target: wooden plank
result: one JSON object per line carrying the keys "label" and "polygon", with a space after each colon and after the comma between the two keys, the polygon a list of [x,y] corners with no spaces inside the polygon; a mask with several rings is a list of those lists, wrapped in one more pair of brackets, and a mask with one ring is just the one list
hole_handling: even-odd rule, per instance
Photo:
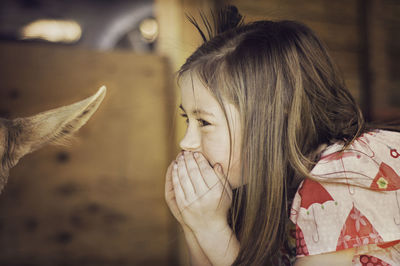
{"label": "wooden plank", "polygon": [[388,24],[395,25],[399,25],[400,21],[400,2],[397,0],[381,0],[383,8],[384,8],[385,12],[381,14],[382,16],[381,18],[387,22]]}
{"label": "wooden plank", "polygon": [[259,16],[266,16],[270,19],[293,19],[298,20],[309,19],[321,22],[329,22],[339,24],[355,24],[357,20],[357,1],[355,0],[348,1],[348,0],[331,1],[319,0],[274,0],[270,1],[256,0],[251,1],[239,0],[235,0],[231,1],[225,1],[236,5],[241,13]]}

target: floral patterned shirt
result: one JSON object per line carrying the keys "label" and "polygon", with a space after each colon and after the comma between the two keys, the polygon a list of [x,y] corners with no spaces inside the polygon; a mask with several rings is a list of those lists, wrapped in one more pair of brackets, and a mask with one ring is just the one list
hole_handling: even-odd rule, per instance
{"label": "floral patterned shirt", "polygon": [[343,151],[340,143],[329,146],[321,155],[320,159],[311,172],[315,180],[305,179],[300,185],[293,200],[290,218],[296,226],[296,249],[297,257],[320,254],[342,250],[349,248],[355,248],[355,255],[353,259],[353,265],[400,265],[400,133],[383,130],[377,130],[362,135]]}

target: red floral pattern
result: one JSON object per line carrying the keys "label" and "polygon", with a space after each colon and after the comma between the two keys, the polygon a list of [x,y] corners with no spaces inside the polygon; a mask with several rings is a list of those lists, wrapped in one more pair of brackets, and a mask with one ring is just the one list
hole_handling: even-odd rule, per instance
{"label": "red floral pattern", "polygon": [[357,208],[353,207],[343,227],[340,235],[338,241],[336,249],[337,251],[349,248],[357,247],[370,244],[376,244],[384,242],[380,235],[378,234],[369,221]]}

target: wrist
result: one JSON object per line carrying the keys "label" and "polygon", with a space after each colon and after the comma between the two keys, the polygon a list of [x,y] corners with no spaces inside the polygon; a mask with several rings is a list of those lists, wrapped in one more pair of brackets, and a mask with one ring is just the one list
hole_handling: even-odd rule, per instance
{"label": "wrist", "polygon": [[228,220],[222,220],[220,221],[213,221],[212,223],[208,223],[207,225],[196,227],[198,228],[189,228],[189,230],[191,230],[193,234],[198,235],[217,235],[221,233],[231,232],[232,230],[229,225],[227,221]]}
{"label": "wrist", "polygon": [[240,244],[236,236],[231,228],[227,222],[225,224],[221,224],[215,227],[211,227],[206,229],[193,231],[195,237],[212,265],[232,265],[238,255],[240,248]]}

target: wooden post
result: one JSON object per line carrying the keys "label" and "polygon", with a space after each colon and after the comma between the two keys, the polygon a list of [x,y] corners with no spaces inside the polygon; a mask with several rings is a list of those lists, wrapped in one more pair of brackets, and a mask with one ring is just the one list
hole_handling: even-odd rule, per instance
{"label": "wooden post", "polygon": [[[193,16],[200,22],[199,10],[208,14],[211,8],[213,10],[220,5],[218,0],[206,0],[202,1],[190,0],[155,0],[155,16],[159,24],[159,36],[157,41],[156,52],[168,58],[172,67],[173,73],[176,73],[185,61],[203,42],[200,35],[195,28],[187,19],[185,14]],[[183,233],[179,225],[175,222],[175,228],[171,234],[170,258],[171,265],[189,265],[189,260],[184,238]],[[179,151],[178,143],[183,136],[186,129],[186,125],[183,120],[178,115],[178,109],[176,108],[175,117],[176,127],[176,151]],[[173,82],[175,84],[176,96],[180,94],[177,84]],[[178,106],[180,102],[179,96],[176,99],[175,106]]]}

